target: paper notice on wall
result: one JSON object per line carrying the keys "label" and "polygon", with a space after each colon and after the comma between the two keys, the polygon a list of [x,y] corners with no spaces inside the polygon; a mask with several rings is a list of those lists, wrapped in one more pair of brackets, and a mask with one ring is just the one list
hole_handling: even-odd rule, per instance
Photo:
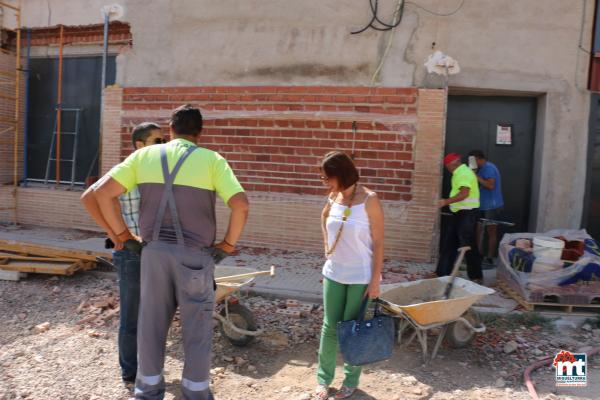
{"label": "paper notice on wall", "polygon": [[496,142],[497,145],[512,145],[512,126],[508,125],[497,125],[497,129]]}

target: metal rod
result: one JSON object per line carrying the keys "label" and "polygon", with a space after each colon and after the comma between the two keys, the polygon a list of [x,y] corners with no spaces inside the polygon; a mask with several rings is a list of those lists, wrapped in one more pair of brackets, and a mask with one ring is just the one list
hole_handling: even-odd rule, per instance
{"label": "metal rod", "polygon": [[71,169],[71,187],[74,185],[76,169],[77,153],[78,140],[79,124],[80,123],[79,118],[79,111],[75,111],[75,132],[73,142],[73,155]]}
{"label": "metal rod", "polygon": [[62,102],[62,78],[63,56],[64,34],[64,27],[62,24],[60,27],[60,40],[59,55],[58,78],[57,98],[56,133],[56,141],[55,152],[56,156],[55,173],[56,181],[60,182],[61,136]]}
{"label": "metal rod", "polygon": [[[99,142],[98,149],[99,155],[102,148],[102,139],[104,108],[104,90],[106,86],[106,76],[107,60],[108,48],[109,26],[110,15],[107,9],[104,9],[104,25],[103,48],[102,61],[101,84],[100,111]],[[102,157],[99,157],[99,173],[102,174],[101,164],[102,166]],[[93,163],[92,166],[93,169]]]}
{"label": "metal rod", "polygon": [[23,182],[23,186],[27,187],[28,169],[28,139],[29,123],[28,119],[29,113],[29,104],[30,98],[29,94],[30,84],[30,64],[31,60],[30,56],[31,42],[31,29],[27,29],[27,63],[25,79],[25,99],[24,122],[24,139],[23,145],[24,149],[23,154],[24,159],[23,164],[23,175],[24,179]]}
{"label": "metal rod", "polygon": [[[28,181],[31,182],[35,182],[46,183],[45,179],[39,179],[29,178]],[[69,181],[61,181],[58,183],[62,184],[66,184],[71,185],[71,182]],[[73,182],[77,185],[85,185],[85,182]],[[46,182],[50,183],[56,183],[56,181],[54,180],[49,180]]]}
{"label": "metal rod", "polygon": [[18,154],[19,136],[20,114],[20,97],[21,59],[21,18],[20,7],[16,7],[16,18],[17,22],[16,31],[17,36],[16,41],[16,55],[15,88],[15,118],[14,133],[13,156],[13,190],[14,208],[13,219],[14,225],[18,225]]}

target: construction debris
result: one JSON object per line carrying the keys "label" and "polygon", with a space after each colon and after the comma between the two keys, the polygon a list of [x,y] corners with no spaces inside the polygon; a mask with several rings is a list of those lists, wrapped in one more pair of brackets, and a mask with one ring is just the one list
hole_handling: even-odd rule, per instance
{"label": "construction debris", "polygon": [[119,314],[119,302],[117,292],[111,292],[107,293],[102,293],[81,302],[76,309],[76,313],[85,315],[85,317],[76,322],[76,325],[83,327],[86,326],[93,326],[98,327],[107,325],[111,320]]}
{"label": "construction debris", "polygon": [[[0,398],[45,399],[121,399],[130,396],[119,375],[117,343],[119,319],[109,316],[118,309],[117,281],[102,274],[80,274],[73,277],[32,279],[22,283],[0,282],[0,317],[0,369],[6,372],[0,382]],[[518,315],[511,318],[504,316],[490,317],[484,321],[489,329],[474,341],[472,346],[460,350],[443,346],[434,366],[423,367],[413,342],[408,350],[396,346],[393,358],[380,365],[366,366],[361,381],[361,389],[376,399],[500,399],[523,400],[530,397],[522,389],[522,371],[536,359],[551,357],[561,348],[575,351],[599,343],[594,331],[600,327],[596,320],[587,321],[592,329],[550,331],[550,321]],[[275,313],[279,309],[287,309],[287,301],[245,296],[240,301],[253,312],[258,327],[266,332],[245,348],[233,346],[216,328],[214,333],[211,381],[220,399],[264,398],[269,399],[304,399],[315,389],[316,359],[323,313],[321,305],[312,304],[312,311],[298,319]],[[167,384],[180,380],[183,363],[181,324],[176,315],[167,339],[165,368]],[[503,351],[505,342],[515,341],[519,348],[508,355]],[[49,331],[35,335],[34,327],[45,322],[50,322]],[[589,365],[591,374],[600,369],[599,362],[592,358]],[[470,373],[468,382],[463,381],[466,369]],[[551,370],[543,373],[550,379],[554,378]],[[595,398],[591,392],[585,392],[585,398]],[[92,317],[85,323],[75,324],[88,317]],[[103,322],[103,326],[96,326],[95,319]],[[54,294],[54,287],[60,287],[60,293]],[[300,301],[297,306],[311,305]]]}
{"label": "construction debris", "polygon": [[45,322],[41,324],[35,326],[34,329],[36,332],[37,333],[41,333],[45,332],[49,330],[51,325],[50,324],[49,322]]}

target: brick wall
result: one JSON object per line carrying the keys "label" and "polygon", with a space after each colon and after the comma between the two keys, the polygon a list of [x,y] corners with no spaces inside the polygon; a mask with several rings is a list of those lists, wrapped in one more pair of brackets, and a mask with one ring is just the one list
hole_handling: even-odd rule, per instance
{"label": "brick wall", "polygon": [[[437,250],[438,211],[435,204],[439,194],[446,96],[444,91],[409,88],[355,88],[281,87],[159,88],[120,88],[115,86],[106,89],[102,141],[102,170],[106,171],[131,151],[130,137],[132,125],[145,120],[158,121],[166,127],[170,110],[186,101],[202,107],[206,118],[206,130],[199,140],[199,144],[219,151],[228,159],[247,190],[251,203],[250,219],[241,242],[246,245],[321,251],[322,243],[319,221],[325,193],[318,178],[318,161],[328,150],[339,149],[352,152],[353,145],[362,181],[382,196],[386,220],[386,256],[405,260],[431,261]],[[20,223],[86,229],[98,229],[84,211],[79,202],[80,193],[52,188],[19,188]],[[218,237],[222,238],[229,212],[219,199],[216,212],[219,223]],[[10,188],[0,188],[0,203],[10,198]],[[357,133],[353,134],[352,121],[357,121]],[[6,213],[0,212],[0,220],[6,220]]]}
{"label": "brick wall", "polygon": [[[63,228],[67,228],[89,230],[99,230],[99,229],[84,209],[79,199],[82,193],[81,191],[70,191],[62,189],[58,189],[54,186],[47,187],[18,187],[18,215],[20,224]],[[0,187],[0,204],[11,197],[12,188],[4,187]],[[7,214],[0,211],[0,221],[10,221]]]}
{"label": "brick wall", "polygon": [[121,159],[121,119],[122,105],[123,89],[115,85],[105,89],[103,102],[104,102],[102,125],[100,143],[101,149],[100,166],[100,170],[102,174],[106,173],[114,165],[118,164]]}
{"label": "brick wall", "polygon": [[[157,121],[166,128],[171,109],[188,102],[200,106],[205,116],[205,129],[197,142],[201,145],[218,151],[228,159],[251,199],[250,219],[242,241],[248,245],[320,250],[322,245],[319,221],[325,193],[318,176],[318,163],[326,152],[336,149],[354,152],[363,183],[378,192],[383,201],[386,218],[386,255],[408,260],[430,261],[436,253],[438,214],[435,202],[439,197],[440,175],[446,95],[442,90],[419,90],[415,88],[313,87],[153,87],[151,88],[123,88],[121,123],[121,158],[131,153],[131,129],[137,123],[148,120]],[[228,215],[228,209],[219,201],[217,211],[221,237]],[[358,130],[353,132],[353,120]]]}
{"label": "brick wall", "polygon": [[[90,25],[64,26],[63,37],[63,43],[67,45],[72,45],[76,44],[85,45],[95,45],[103,43],[104,24],[93,24]],[[60,42],[60,25],[56,25],[49,27],[40,27],[31,29],[31,46],[57,46]],[[132,36],[129,24],[118,21],[110,21],[108,40],[110,44],[123,43],[132,43]],[[16,33],[13,31],[4,31],[7,37],[6,42],[11,49],[16,48]]]}
{"label": "brick wall", "polygon": [[[149,118],[165,123],[172,109],[187,102],[201,106],[207,116],[204,131],[197,143],[221,153],[228,159],[246,189],[252,191],[322,195],[323,189],[316,166],[328,151],[337,149],[355,152],[357,166],[360,170],[363,183],[377,191],[382,199],[410,201],[414,168],[413,148],[417,123],[417,88],[321,87],[179,87],[175,88],[125,88],[123,93],[123,157],[131,152],[131,130],[134,125]],[[352,128],[355,120],[357,129],[355,135]]]}

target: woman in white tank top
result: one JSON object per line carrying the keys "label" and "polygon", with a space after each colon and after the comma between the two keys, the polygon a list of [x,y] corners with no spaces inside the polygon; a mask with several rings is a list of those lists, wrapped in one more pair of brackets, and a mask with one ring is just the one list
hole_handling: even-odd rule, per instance
{"label": "woman in white tank top", "polygon": [[[338,322],[355,319],[365,296],[375,298],[379,296],[381,275],[383,260],[383,238],[384,234],[383,211],[376,193],[358,183],[359,174],[352,160],[345,153],[337,151],[327,154],[321,164],[322,180],[330,190],[330,194],[322,214],[322,226],[326,261],[323,267],[324,280],[323,284],[324,316],[319,353],[319,365],[317,375],[318,384],[315,395],[318,400],[329,398],[329,386],[333,380],[335,371],[338,346],[336,328]],[[341,388],[334,394],[336,399],[348,398],[355,392],[362,368],[345,364],[344,369],[345,378]]]}

